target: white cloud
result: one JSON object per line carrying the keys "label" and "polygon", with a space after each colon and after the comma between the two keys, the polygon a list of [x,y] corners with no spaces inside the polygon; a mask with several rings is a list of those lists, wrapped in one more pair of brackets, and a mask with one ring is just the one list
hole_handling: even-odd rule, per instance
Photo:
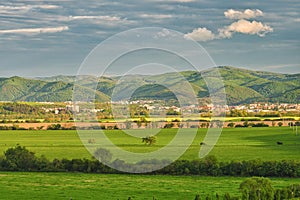
{"label": "white cloud", "polygon": [[264,37],[266,33],[273,32],[273,28],[269,26],[262,23],[263,22],[251,21],[253,22],[246,20],[242,19],[238,21],[233,23],[232,24],[221,29],[219,29],[219,37],[222,38],[230,38],[234,32],[240,33],[253,35],[257,35],[261,37]]}
{"label": "white cloud", "polygon": [[69,30],[69,27],[67,26],[58,26],[60,27],[56,27],[40,28],[30,28],[16,29],[4,30],[0,30],[0,34],[18,34],[29,35],[33,35],[45,33],[53,33],[65,31]]}
{"label": "white cloud", "polygon": [[184,37],[184,38],[188,39],[192,39],[196,41],[207,41],[215,39],[215,34],[211,31],[206,28],[199,28],[195,29],[190,33],[185,34]]}
{"label": "white cloud", "polygon": [[195,2],[195,0],[154,0],[157,2],[174,2],[177,3],[175,2],[180,3],[184,3]]}
{"label": "white cloud", "polygon": [[160,19],[167,19],[172,18],[172,15],[162,14],[143,14],[141,15],[140,16],[140,17],[145,18]]}
{"label": "white cloud", "polygon": [[232,10],[234,9],[230,9],[226,11],[225,10],[224,14],[226,18],[233,19],[249,19],[261,16],[265,15],[264,14],[261,10],[257,9],[253,10],[249,9],[244,10],[242,13],[242,11]]}
{"label": "white cloud", "polygon": [[172,0],[170,1],[177,2],[185,3],[190,2],[194,2],[196,0]]}
{"label": "white cloud", "polygon": [[60,8],[59,6],[55,5],[41,4],[43,5],[23,5],[17,6],[19,5],[13,6],[8,6],[0,5],[0,13],[18,12],[26,12],[32,9],[55,9]]}
{"label": "white cloud", "polygon": [[159,32],[156,32],[158,33],[154,35],[154,38],[158,39],[156,38],[171,37],[177,37],[178,35],[177,33],[171,32],[167,29],[163,28],[165,29],[163,29]]}
{"label": "white cloud", "polygon": [[195,29],[191,32],[184,35],[185,38],[187,39],[191,38],[197,41],[207,41],[217,39],[231,38],[234,33],[240,33],[250,35],[257,35],[261,37],[264,37],[267,33],[272,32],[273,32],[273,28],[270,26],[258,21],[252,20],[254,21],[245,20],[247,19],[254,18],[258,16],[263,16],[264,14],[261,10],[257,9],[253,10],[247,9],[242,12],[231,9],[230,9],[223,13],[224,14],[226,18],[234,19],[238,19],[239,20],[232,23],[228,26],[224,26],[223,28],[218,29],[218,33],[214,33],[210,30],[204,27],[202,27]]}
{"label": "white cloud", "polygon": [[116,16],[102,15],[104,16],[91,16],[93,15],[84,16],[80,15],[82,16],[78,16],[60,17],[59,20],[62,21],[68,22],[71,21],[83,21],[83,22],[87,21],[87,23],[97,24],[97,25],[113,27],[114,26],[118,26],[132,24],[135,22],[127,19],[128,18],[123,18]]}
{"label": "white cloud", "polygon": [[264,37],[267,33],[272,32],[273,32],[273,28],[260,22],[254,21],[250,21],[243,19],[240,20],[236,22],[235,22],[230,25],[218,30],[218,34],[216,34],[204,27],[202,27],[195,29],[190,33],[185,34],[184,37],[187,39],[193,39],[197,41],[207,41],[216,39],[231,38],[234,33],[239,33],[251,35],[257,35],[261,37]]}
{"label": "white cloud", "polygon": [[69,20],[80,20],[91,19],[95,19],[109,21],[119,21],[123,20],[119,17],[113,16],[71,16],[70,15]]}

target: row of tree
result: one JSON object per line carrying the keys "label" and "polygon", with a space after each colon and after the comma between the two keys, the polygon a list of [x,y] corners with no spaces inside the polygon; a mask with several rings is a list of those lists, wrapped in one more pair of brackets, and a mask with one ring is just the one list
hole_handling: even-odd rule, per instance
{"label": "row of tree", "polygon": [[[112,169],[104,165],[99,161],[95,159],[90,160],[86,159],[74,159],[70,160],[66,159],[59,160],[55,159],[51,162],[44,157],[36,157],[34,153],[29,151],[25,147],[17,146],[16,147],[10,148],[4,153],[5,157],[0,159],[0,170],[13,171],[43,171],[76,172],[107,173],[123,173]],[[240,185],[240,196],[233,196],[226,192],[223,196],[217,194],[213,196],[208,195],[203,198],[209,200],[215,199],[217,200],[221,199],[230,200],[240,199],[245,200],[278,200],[300,198],[300,184],[295,184],[279,189],[275,189],[272,185],[270,179],[258,177],[255,177],[244,180]],[[226,168],[232,172],[227,174],[215,174],[215,170],[221,169],[222,164],[218,165],[214,157],[209,157],[201,161],[177,161],[163,169],[152,173],[153,174],[190,174],[213,175],[242,175],[238,171],[242,167],[233,168],[238,163],[228,163]],[[291,164],[291,162],[278,162],[277,164],[284,168],[277,168],[282,173],[279,175],[295,175],[300,176],[300,163],[295,164]],[[249,171],[252,167],[253,173],[243,174],[249,176],[258,175],[262,169],[260,166],[267,163],[255,163],[249,161],[247,164]],[[108,163],[112,157],[108,150],[102,149],[95,150],[95,156],[104,159],[104,157]],[[157,161],[146,161],[139,164],[145,166],[147,165],[162,164]],[[111,164],[120,165],[128,165],[120,160],[116,160]],[[287,173],[287,171],[297,171],[299,175],[292,173]],[[202,199],[200,195],[196,195],[195,200]],[[269,163],[269,170],[271,170],[270,165],[275,163]],[[231,174],[233,171],[237,171],[238,173]],[[255,173],[253,170],[258,170]],[[249,167],[252,163],[253,165]]]}
{"label": "row of tree", "polygon": [[[0,171],[55,171],[95,173],[123,173],[121,172],[114,169],[124,169],[127,171],[135,172],[140,171],[149,171],[149,169],[162,169],[155,171],[151,174],[182,175],[193,175],[216,176],[238,176],[249,177],[253,176],[276,177],[300,177],[300,161],[262,161],[258,160],[223,162],[218,162],[214,156],[208,156],[201,160],[194,160],[190,161],[186,160],[178,160],[173,162],[166,160],[145,160],[135,164],[130,164],[118,159],[112,161],[113,156],[108,150],[101,148],[96,150],[93,159],[56,159],[50,161],[44,157],[36,157],[34,153],[21,146],[17,145],[16,147],[10,148],[5,152],[3,158],[0,157]],[[101,159],[115,168],[113,169],[101,163]]]}

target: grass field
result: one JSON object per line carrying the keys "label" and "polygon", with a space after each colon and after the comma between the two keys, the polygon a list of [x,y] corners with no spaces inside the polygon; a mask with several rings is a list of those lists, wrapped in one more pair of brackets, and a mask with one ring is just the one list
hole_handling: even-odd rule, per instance
{"label": "grass field", "polygon": [[[184,200],[193,200],[196,194],[209,194],[214,195],[215,193],[222,194],[229,192],[234,195],[239,195],[239,185],[246,178],[232,177],[211,177],[189,176],[161,176],[139,175],[110,175],[92,174],[70,173],[36,173],[0,172],[0,199],[53,199],[115,199],[126,200],[131,196],[133,200],[144,199],[152,200],[154,198],[161,200],[173,199]],[[281,188],[295,183],[299,183],[300,179],[289,179],[277,178],[271,180],[275,188]]]}
{"label": "grass field", "polygon": [[[246,178],[234,177],[212,177],[190,176],[168,176],[134,175],[115,175],[71,173],[40,173],[18,172],[0,172],[0,199],[113,199],[127,200],[131,196],[133,200],[138,199],[171,199],[176,199],[185,200],[194,199],[196,194],[211,195],[218,193],[222,196],[225,192],[229,192],[233,195],[239,195],[239,185]],[[217,144],[210,155],[215,155],[219,161],[242,160],[251,160],[259,158],[263,160],[300,160],[300,136],[296,136],[289,127],[269,127],[265,128],[225,128]],[[91,156],[82,144],[76,131],[31,131],[0,131],[0,152],[4,152],[8,148],[19,144],[26,147],[38,155],[45,155],[48,159],[59,158],[91,158]],[[117,145],[129,151],[138,152],[154,151],[166,145],[176,134],[177,129],[163,129],[157,136],[157,143],[152,146],[146,146],[142,143],[140,138],[129,136],[119,130],[114,130],[106,131],[106,135]],[[206,133],[207,129],[199,129],[196,137],[193,143],[188,150],[182,157],[182,159],[197,159],[200,147],[199,143],[202,141]],[[299,183],[300,179],[282,178],[271,178],[274,188],[280,188],[295,183]],[[130,130],[136,135],[143,137],[147,131],[151,134],[154,130],[142,130]],[[187,135],[193,129],[183,129]],[[283,145],[277,145],[277,141],[283,142]],[[94,130],[93,134],[98,134]]]}
{"label": "grass field", "polygon": [[[215,155],[219,161],[242,160],[260,159],[265,160],[300,160],[300,135],[297,137],[289,127],[269,127],[265,128],[228,128],[224,129],[220,138],[217,144],[209,155]],[[26,147],[38,155],[45,155],[48,159],[59,158],[91,158],[91,156],[81,143],[76,131],[0,131],[0,152],[4,152],[8,148],[19,144]],[[157,136],[157,143],[152,146],[146,146],[142,144],[141,139],[129,136],[119,130],[106,131],[107,134],[114,143],[128,151],[139,152],[147,152],[156,150],[164,146],[173,138],[176,133],[177,129],[163,129]],[[181,158],[190,160],[197,159],[200,148],[199,144],[203,139],[206,133],[207,129],[199,129],[196,137],[193,143],[185,154]],[[145,135],[145,130],[131,130],[137,135]],[[283,142],[283,145],[277,145],[277,141]],[[189,134],[190,129],[183,129]]]}

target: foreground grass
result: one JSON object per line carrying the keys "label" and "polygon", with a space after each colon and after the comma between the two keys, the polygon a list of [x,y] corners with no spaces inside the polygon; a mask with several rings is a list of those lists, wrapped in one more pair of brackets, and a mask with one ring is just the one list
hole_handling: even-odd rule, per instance
{"label": "foreground grass", "polygon": [[[262,159],[263,160],[300,160],[300,136],[296,136],[289,127],[269,127],[265,128],[228,128],[224,129],[218,142],[210,154],[216,156],[219,161],[244,160]],[[4,152],[7,148],[12,147],[18,144],[25,146],[31,151],[36,152],[37,156],[44,155],[49,159],[58,158],[66,158],[70,159],[75,158],[91,158],[91,156],[82,144],[76,132],[77,131],[0,131],[0,153]],[[141,143],[141,136],[155,134],[154,130],[142,130],[131,130],[131,132],[140,137],[136,138],[128,135],[118,130],[106,131],[107,136],[117,145],[126,150],[134,152],[147,152],[154,151],[165,146],[176,134],[177,129],[163,129],[157,135],[157,143],[152,146],[146,146]],[[206,133],[207,129],[199,129],[196,137],[193,143],[185,154],[181,158],[190,160],[197,159],[200,148],[199,144],[203,139]],[[184,129],[186,135],[193,129]],[[277,141],[283,142],[283,145],[277,145]],[[87,133],[93,132],[97,135],[97,131],[87,131]]]}
{"label": "foreground grass", "polygon": [[[114,175],[92,174],[70,173],[42,173],[0,172],[0,199],[78,199],[122,199],[127,200],[129,196],[135,199],[151,199],[154,197],[157,199],[188,199],[194,199],[196,194],[213,194],[218,193],[223,195],[226,191],[234,195],[239,195],[239,184],[246,178],[232,177],[211,177],[189,176],[161,176],[139,175]],[[275,188],[281,188],[295,183],[299,183],[300,179],[289,179],[277,178],[271,180]]]}

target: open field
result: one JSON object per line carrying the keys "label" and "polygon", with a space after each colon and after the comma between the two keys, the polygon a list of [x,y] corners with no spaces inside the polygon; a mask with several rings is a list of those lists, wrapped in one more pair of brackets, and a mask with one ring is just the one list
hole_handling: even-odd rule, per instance
{"label": "open field", "polygon": [[[135,199],[147,199],[152,200],[153,197],[160,199],[171,199],[190,200],[194,199],[196,194],[213,194],[217,193],[223,195],[226,191],[234,195],[239,195],[239,184],[246,178],[232,177],[211,177],[189,176],[161,176],[139,175],[113,175],[93,174],[71,173],[36,173],[4,172],[0,172],[0,199],[53,199],[114,199],[127,200],[129,196]],[[276,188],[281,188],[295,183],[299,183],[300,179],[275,178],[277,179],[271,179],[272,185]]]}
{"label": "open field", "polygon": [[[288,127],[269,127],[265,128],[228,128],[224,129],[220,138],[217,144],[209,155],[215,155],[219,161],[242,160],[262,159],[263,160],[300,160],[300,135],[296,136],[292,129]],[[43,155],[50,159],[57,158],[91,158],[91,156],[82,144],[76,132],[63,130],[55,131],[30,131],[0,131],[0,153],[4,152],[7,148],[12,147],[18,144],[25,146],[30,150],[36,153],[38,156]],[[142,143],[140,138],[135,138],[127,135],[119,130],[107,130],[106,133],[115,144],[126,150],[134,152],[147,152],[156,150],[164,146],[175,136],[177,129],[162,129],[157,135],[157,143],[152,146],[146,146]],[[202,141],[206,133],[207,129],[199,129],[196,137],[193,143],[185,154],[181,158],[190,160],[197,159],[200,147],[199,143]],[[146,131],[150,131],[147,134],[151,135],[154,130],[150,129],[142,129],[138,130],[130,130],[137,135],[144,136]],[[188,134],[193,129],[181,129]],[[277,145],[277,141],[283,142],[283,145]],[[91,132],[97,133],[95,130]]]}

